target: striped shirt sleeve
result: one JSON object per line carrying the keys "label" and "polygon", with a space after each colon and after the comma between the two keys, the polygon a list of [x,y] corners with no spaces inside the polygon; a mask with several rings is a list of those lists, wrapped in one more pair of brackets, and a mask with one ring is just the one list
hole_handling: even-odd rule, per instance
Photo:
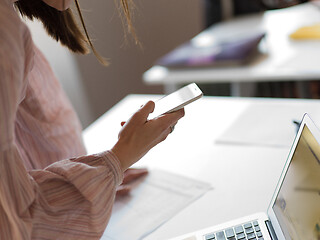
{"label": "striped shirt sleeve", "polygon": [[[3,2],[0,2],[0,14],[2,23],[0,25],[0,103],[0,223],[1,227],[0,236],[1,239],[24,239],[24,236],[30,236],[30,221],[21,221],[21,219],[30,219],[31,216],[28,210],[35,198],[32,182],[19,158],[19,153],[14,145],[14,123],[19,102],[23,90],[22,87],[23,78],[26,68],[26,58],[24,46],[24,30],[18,28],[21,26],[11,14],[4,12]],[[12,28],[17,31],[8,31]],[[10,18],[12,21],[5,21]]]}
{"label": "striped shirt sleeve", "polygon": [[103,152],[95,155],[85,156],[55,162],[44,169],[27,172],[21,158],[21,154],[15,142],[15,123],[17,110],[24,93],[24,79],[30,69],[30,55],[26,47],[27,36],[28,32],[17,16],[13,16],[14,12],[9,10],[7,1],[0,0],[0,239],[99,239],[103,232],[109,220],[117,186],[121,183],[123,177],[119,162],[116,156],[110,151]]}

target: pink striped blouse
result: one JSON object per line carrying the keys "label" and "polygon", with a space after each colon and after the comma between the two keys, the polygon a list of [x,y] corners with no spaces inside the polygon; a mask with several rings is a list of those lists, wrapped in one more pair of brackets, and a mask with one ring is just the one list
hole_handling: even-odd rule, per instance
{"label": "pink striped blouse", "polygon": [[6,240],[33,239],[99,239],[103,232],[109,220],[117,186],[121,183],[123,176],[118,159],[112,152],[108,151],[95,155],[85,156],[86,152],[81,137],[81,126],[69,102],[46,60],[39,50],[34,46],[29,30],[14,10],[11,0],[0,0],[0,239]]}

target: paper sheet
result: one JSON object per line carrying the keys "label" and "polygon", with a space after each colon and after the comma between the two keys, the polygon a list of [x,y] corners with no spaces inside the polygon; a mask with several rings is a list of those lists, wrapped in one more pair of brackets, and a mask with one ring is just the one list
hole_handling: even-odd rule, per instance
{"label": "paper sheet", "polygon": [[301,101],[300,103],[290,104],[276,102],[274,103],[271,102],[267,105],[258,102],[250,105],[236,120],[231,127],[226,130],[216,141],[217,144],[255,145],[256,146],[285,147],[290,147],[292,144],[297,132],[298,127],[293,121],[301,122],[304,113],[310,113],[310,115],[317,125],[320,126],[320,112],[314,112],[313,107],[305,104]]}
{"label": "paper sheet", "polygon": [[129,196],[125,197],[117,198],[113,208],[113,212],[109,223],[101,239],[102,240],[126,240],[124,239],[136,240],[141,239],[155,230],[188,205],[212,188],[209,184],[187,178],[159,170],[152,170],[145,179],[136,183],[134,188],[131,192]]}

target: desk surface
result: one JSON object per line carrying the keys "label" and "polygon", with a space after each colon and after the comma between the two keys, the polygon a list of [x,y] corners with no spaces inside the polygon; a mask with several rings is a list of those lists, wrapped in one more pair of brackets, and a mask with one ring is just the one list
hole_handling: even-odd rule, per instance
{"label": "desk surface", "polygon": [[170,70],[166,68],[158,66],[153,67],[143,74],[143,79],[146,84],[183,84],[191,82],[204,83],[233,82],[279,81],[304,80],[316,80],[320,79],[320,41],[295,41],[290,39],[289,35],[300,27],[316,23],[320,23],[320,12],[318,7],[310,3],[307,3],[289,8],[278,10],[268,11],[263,14],[250,15],[215,25],[196,36],[192,41],[199,42],[199,41],[218,40],[223,36],[227,38],[233,35],[249,33],[256,30],[264,30],[267,34],[265,39],[260,43],[260,50],[267,54],[251,64],[239,67],[210,68],[202,69],[190,69]]}
{"label": "desk surface", "polygon": [[[246,116],[253,119],[259,114],[268,119],[264,131],[260,131],[262,135],[266,132],[277,134],[290,132],[292,128],[292,133],[287,136],[289,145],[293,140],[295,129],[291,119],[301,119],[304,112],[308,112],[316,123],[320,124],[320,100],[261,99],[204,97],[186,107],[186,116],[177,125],[174,132],[163,142],[150,151],[136,166],[145,166],[150,169],[160,169],[208,182],[212,184],[213,189],[178,214],[150,235],[144,239],[166,239],[257,212],[266,210],[276,185],[290,148],[288,144],[276,146],[265,145],[224,143],[216,143],[226,130],[236,125],[240,117]],[[155,100],[161,97],[154,95],[129,95],[110,110],[84,131],[84,140],[90,154],[111,148],[117,139],[121,121],[126,120],[132,113],[149,99]],[[243,124],[238,127],[249,131],[257,131],[254,124]],[[274,128],[281,119],[289,122],[283,128]],[[255,110],[257,106],[263,110],[259,113]]]}

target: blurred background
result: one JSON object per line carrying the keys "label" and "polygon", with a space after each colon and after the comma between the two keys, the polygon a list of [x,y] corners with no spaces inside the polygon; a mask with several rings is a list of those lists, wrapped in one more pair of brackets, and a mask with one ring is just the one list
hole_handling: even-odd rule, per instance
{"label": "blurred background", "polygon": [[[132,37],[126,30],[119,15],[117,0],[113,1],[104,0],[96,1],[79,0],[87,28],[95,46],[99,53],[110,61],[110,67],[103,67],[92,54],[84,56],[74,55],[47,36],[39,22],[28,22],[32,32],[34,41],[44,53],[53,67],[54,71],[65,89],[79,116],[84,128],[95,120],[128,94],[136,93],[151,94],[163,94],[163,87],[146,85],[142,80],[142,74],[155,64],[156,60],[181,44],[189,40],[211,25],[238,15],[291,6],[305,1],[288,0],[284,1],[274,0],[267,0],[263,1],[253,0],[134,0],[136,7],[134,11],[134,24],[138,37],[142,44],[142,48],[134,44]],[[220,84],[214,87],[207,85],[202,86],[206,94],[226,96],[230,95],[228,84]]]}
{"label": "blurred background", "polygon": [[138,36],[143,48],[136,46],[131,36],[123,26],[115,1],[104,0],[96,1],[79,0],[85,20],[86,26],[96,48],[100,54],[108,59],[111,63],[109,67],[103,67],[97,60],[93,54],[82,56],[72,54],[47,36],[39,22],[29,22],[34,40],[47,57],[74,106],[84,127],[88,126],[92,122],[127,95],[132,93],[159,94],[163,93],[161,86],[146,86],[142,80],[142,74],[154,64],[155,60],[186,40],[192,38],[204,28],[203,10],[201,0],[141,0],[135,1],[136,9],[134,13],[134,24]]}

